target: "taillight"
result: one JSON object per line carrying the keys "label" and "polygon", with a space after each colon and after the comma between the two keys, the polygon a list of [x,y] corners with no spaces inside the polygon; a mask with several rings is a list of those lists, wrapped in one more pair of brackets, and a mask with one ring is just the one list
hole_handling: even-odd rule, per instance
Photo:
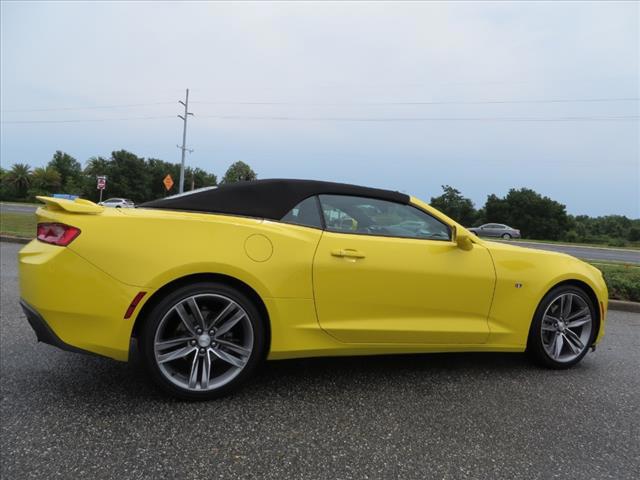
{"label": "taillight", "polygon": [[37,239],[42,242],[60,246],[66,246],[72,242],[81,232],[78,228],[59,223],[38,223],[37,228]]}

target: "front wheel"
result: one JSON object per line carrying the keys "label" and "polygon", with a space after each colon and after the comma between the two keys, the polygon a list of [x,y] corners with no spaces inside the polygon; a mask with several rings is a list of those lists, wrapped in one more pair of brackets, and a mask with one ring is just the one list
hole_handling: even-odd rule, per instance
{"label": "front wheel", "polygon": [[153,380],[166,392],[183,399],[211,399],[225,395],[239,387],[250,375],[265,357],[266,339],[265,327],[259,311],[250,299],[241,292],[224,284],[212,282],[202,282],[179,288],[162,299],[150,312],[145,319],[140,340],[142,358]]}
{"label": "front wheel", "polygon": [[537,309],[530,329],[527,350],[534,360],[546,367],[557,369],[568,368],[578,363],[583,358],[594,341],[596,312],[593,303],[582,289],[572,286],[560,286],[550,291],[542,300]]}
{"label": "front wheel", "polygon": [[511,240],[512,238],[512,236],[510,234],[506,233],[502,235],[502,238],[506,240]]}

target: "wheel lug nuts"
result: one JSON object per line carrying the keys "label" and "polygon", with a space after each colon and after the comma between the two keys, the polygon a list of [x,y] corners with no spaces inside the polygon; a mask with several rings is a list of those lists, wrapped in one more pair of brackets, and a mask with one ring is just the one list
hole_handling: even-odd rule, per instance
{"label": "wheel lug nuts", "polygon": [[200,348],[199,351],[202,355],[203,354],[205,353],[205,349],[204,348]]}
{"label": "wheel lug nuts", "polygon": [[195,340],[191,340],[190,344],[192,345],[192,346],[196,344],[196,341]]}

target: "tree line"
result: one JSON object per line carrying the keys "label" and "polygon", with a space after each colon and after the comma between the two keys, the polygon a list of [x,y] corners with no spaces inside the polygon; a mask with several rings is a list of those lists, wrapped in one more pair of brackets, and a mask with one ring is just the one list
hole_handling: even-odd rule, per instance
{"label": "tree line", "polygon": [[[100,197],[96,185],[96,176],[107,176],[107,184],[103,198],[116,197],[128,198],[138,203],[178,193],[180,165],[153,158],[145,159],[125,150],[113,151],[110,157],[91,157],[83,168],[80,162],[65,152],[56,151],[45,167],[32,168],[28,164],[17,163],[7,170],[0,167],[0,200],[11,201],[33,201],[37,195],[50,195],[54,193],[74,194],[95,201]],[[565,205],[527,188],[511,189],[503,198],[491,193],[482,207],[477,209],[469,198],[464,197],[460,191],[448,185],[443,185],[443,194],[431,198],[431,205],[465,226],[475,226],[485,223],[502,223],[520,229],[525,238],[547,240],[562,240],[571,242],[600,243],[618,246],[640,242],[640,219],[630,219],[624,216],[612,215],[593,218],[585,215],[574,216],[567,214]],[[185,191],[219,184],[217,176],[200,168],[185,167]],[[257,179],[257,174],[245,162],[237,161],[228,168],[220,183],[228,183]],[[169,173],[175,183],[169,191],[164,187],[163,180]]]}
{"label": "tree line", "polygon": [[502,223],[521,230],[523,237],[531,239],[550,240],[562,240],[570,242],[595,243],[608,244],[614,246],[624,246],[630,243],[640,242],[640,219],[630,219],[625,216],[613,215],[594,217],[567,214],[565,205],[527,188],[511,189],[503,198],[493,194],[489,194],[483,207],[476,209],[472,201],[462,195],[460,191],[448,185],[442,185],[443,193],[439,196],[431,198],[431,205],[465,226],[476,226],[486,223]]}
{"label": "tree line", "polygon": [[[37,195],[50,195],[54,193],[74,194],[95,201],[100,197],[97,188],[97,176],[107,176],[107,182],[102,198],[117,197],[128,198],[138,203],[177,193],[179,188],[180,165],[153,158],[145,159],[125,150],[113,151],[110,157],[93,157],[88,160],[83,168],[80,162],[65,152],[57,150],[46,166],[32,169],[28,164],[17,163],[7,170],[0,167],[0,200],[11,201],[33,201]],[[185,167],[185,191],[218,184],[217,176],[200,168]],[[257,175],[246,163],[239,161],[231,165],[226,172],[221,183],[256,179]],[[172,177],[174,184],[168,191],[162,181],[168,174]]]}

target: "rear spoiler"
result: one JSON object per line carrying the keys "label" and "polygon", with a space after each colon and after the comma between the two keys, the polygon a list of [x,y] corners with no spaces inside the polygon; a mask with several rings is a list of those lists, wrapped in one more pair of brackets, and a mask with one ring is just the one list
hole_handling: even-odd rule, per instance
{"label": "rear spoiler", "polygon": [[95,214],[103,212],[105,207],[96,204],[88,200],[77,198],[74,200],[70,200],[62,198],[57,198],[42,196],[36,196],[37,199],[45,204],[49,210],[63,210],[72,213],[78,213]]}

